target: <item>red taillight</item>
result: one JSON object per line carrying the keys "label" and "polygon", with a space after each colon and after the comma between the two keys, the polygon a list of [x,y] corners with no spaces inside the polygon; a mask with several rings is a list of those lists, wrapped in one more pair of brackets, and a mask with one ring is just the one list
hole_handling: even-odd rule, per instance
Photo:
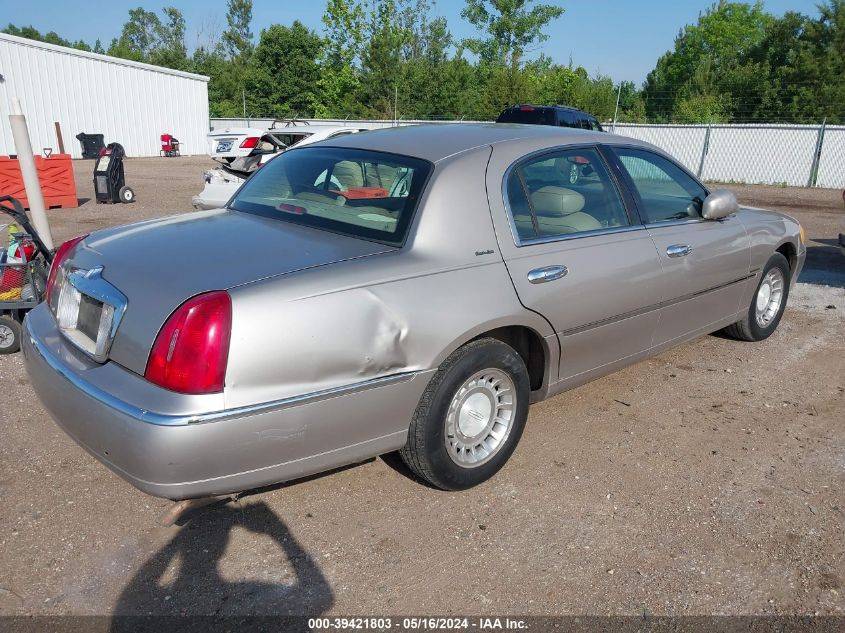
{"label": "red taillight", "polygon": [[535,108],[530,106],[522,106],[521,108],[520,106],[520,111],[525,112],[531,112],[535,111]]}
{"label": "red taillight", "polygon": [[86,234],[70,239],[59,246],[54,255],[48,277],[46,288],[46,300],[49,305],[52,305],[52,295],[58,271],[62,263],[72,249],[82,241],[89,236]]}
{"label": "red taillight", "polygon": [[240,148],[251,149],[256,147],[261,137],[248,137],[240,144]]}
{"label": "red taillight", "polygon": [[158,334],[146,367],[145,378],[153,383],[170,390],[187,394],[204,394],[221,392],[224,387],[230,340],[232,316],[230,295],[223,291],[214,291],[194,297],[182,305],[172,314]]}

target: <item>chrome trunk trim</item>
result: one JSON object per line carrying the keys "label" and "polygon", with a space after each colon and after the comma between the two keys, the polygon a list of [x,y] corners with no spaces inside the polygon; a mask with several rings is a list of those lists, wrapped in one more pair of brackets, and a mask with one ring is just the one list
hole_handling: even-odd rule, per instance
{"label": "chrome trunk trim", "polygon": [[[75,329],[59,328],[65,339],[99,363],[103,363],[107,360],[110,349],[118,328],[128,306],[128,299],[112,285],[102,278],[103,266],[98,266],[88,270],[74,270],[66,275],[66,283],[81,294],[97,300],[104,306],[101,316],[111,314],[108,330],[99,334],[92,350],[82,340]],[[63,288],[59,291],[63,293],[67,290]],[[109,305],[109,309],[104,308]]]}

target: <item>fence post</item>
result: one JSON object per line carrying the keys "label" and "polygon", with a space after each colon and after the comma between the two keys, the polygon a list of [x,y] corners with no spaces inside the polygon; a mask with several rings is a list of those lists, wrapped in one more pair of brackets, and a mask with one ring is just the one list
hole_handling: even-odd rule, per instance
{"label": "fence post", "polygon": [[697,173],[697,176],[700,180],[702,177],[703,169],[706,155],[708,154],[709,150],[711,131],[712,124],[708,124],[706,131],[699,165]]}
{"label": "fence post", "polygon": [[824,138],[826,127],[826,118],[825,118],[819,129],[808,181],[807,187],[813,187],[816,185],[821,155],[823,147]]}

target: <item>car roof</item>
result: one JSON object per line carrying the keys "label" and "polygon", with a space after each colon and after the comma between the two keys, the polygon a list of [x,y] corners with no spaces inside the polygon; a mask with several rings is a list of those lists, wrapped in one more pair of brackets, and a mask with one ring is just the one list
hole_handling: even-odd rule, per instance
{"label": "car roof", "polygon": [[572,106],[555,104],[549,105],[518,104],[517,104],[504,109],[505,111],[512,110],[517,110],[523,108],[546,109],[552,109],[583,113],[596,118],[595,116],[581,109]]}
{"label": "car roof", "polygon": [[590,143],[611,143],[615,142],[648,146],[633,139],[585,129],[537,125],[489,123],[476,124],[466,123],[413,125],[369,131],[365,134],[349,135],[331,139],[315,145],[366,149],[416,157],[435,163],[455,155],[485,146],[504,144],[524,144],[528,150],[542,144],[549,147]]}

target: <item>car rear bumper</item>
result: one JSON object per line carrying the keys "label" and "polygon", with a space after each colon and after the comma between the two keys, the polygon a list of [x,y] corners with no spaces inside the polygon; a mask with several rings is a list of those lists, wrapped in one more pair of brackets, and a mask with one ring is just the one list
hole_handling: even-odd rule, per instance
{"label": "car rear bumper", "polygon": [[202,192],[192,197],[192,206],[197,209],[203,210],[223,209],[241,184],[234,183],[220,182],[218,183],[206,183]]}
{"label": "car rear bumper", "polygon": [[[400,448],[405,443],[410,419],[432,372],[409,373],[375,379],[345,388],[244,408],[189,415],[158,414],[133,405],[89,382],[68,360],[74,352],[63,343],[45,306],[40,307],[27,316],[23,341],[24,360],[34,389],[57,424],[85,450],[126,480],[146,493],[175,500],[238,492],[314,474]],[[133,380],[147,384],[140,376]]]}

